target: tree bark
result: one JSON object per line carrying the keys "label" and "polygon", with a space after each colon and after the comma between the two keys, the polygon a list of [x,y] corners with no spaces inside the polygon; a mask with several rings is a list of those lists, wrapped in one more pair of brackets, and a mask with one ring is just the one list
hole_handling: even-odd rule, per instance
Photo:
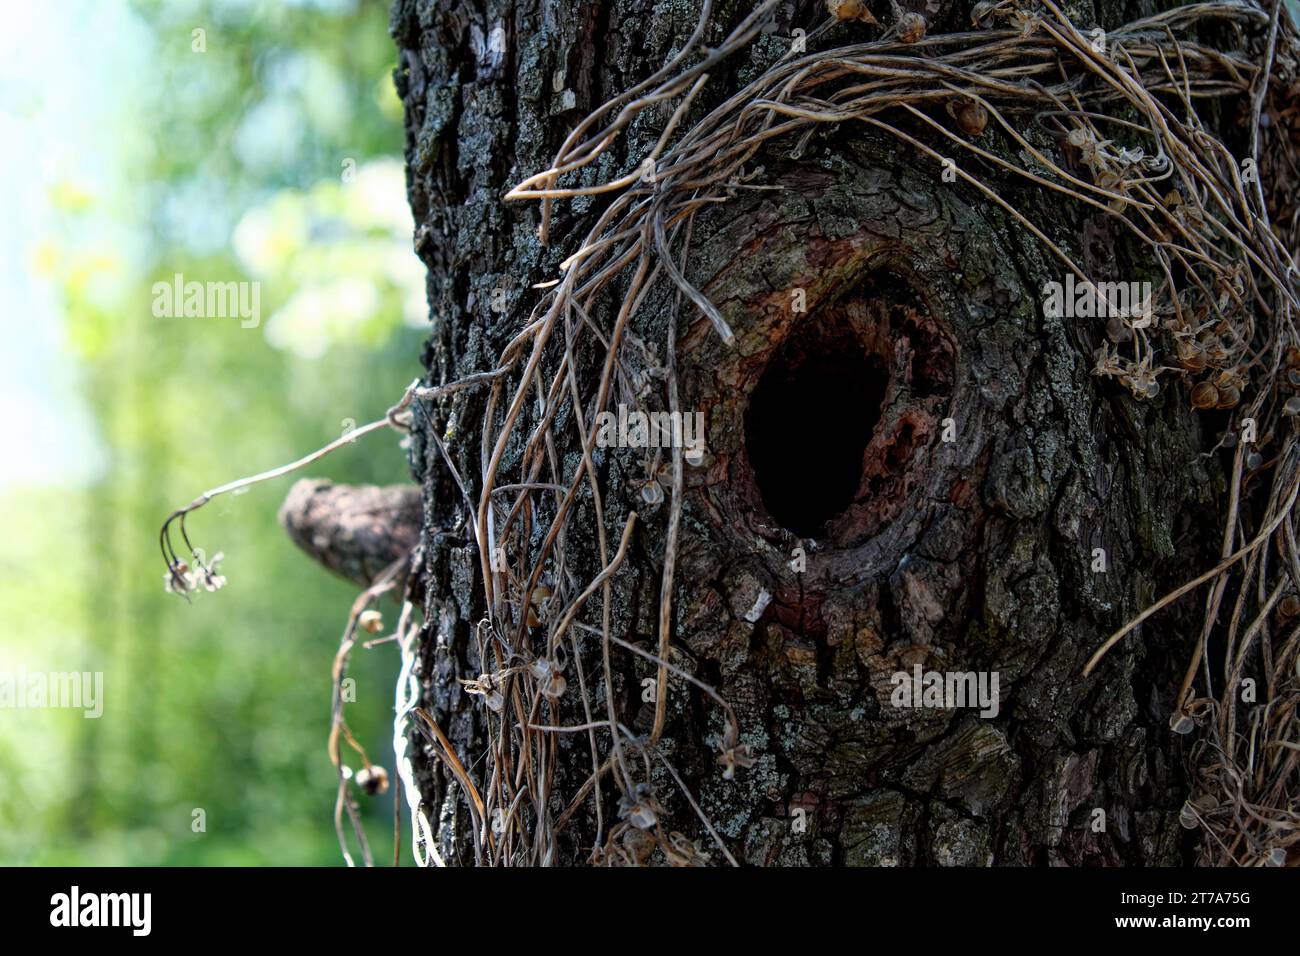
{"label": "tree bark", "polygon": [[[688,468],[672,623],[672,664],[718,691],[735,710],[755,763],[725,780],[712,741],[725,731],[721,712],[698,687],[674,676],[663,752],[737,861],[755,865],[1166,865],[1192,861],[1192,836],[1176,822],[1186,794],[1187,739],[1172,735],[1166,722],[1199,621],[1181,604],[1118,645],[1088,680],[1080,669],[1109,633],[1154,599],[1214,562],[1224,476],[1202,452],[1212,441],[1176,389],[1142,404],[1090,373],[1101,325],[1043,315],[1041,290],[1061,269],[1006,213],[919,157],[857,125],[818,133],[800,153],[780,139],[757,156],[756,189],[696,218],[688,273],[737,331],[729,349],[696,310],[673,311],[673,290],[661,283],[634,323],[638,342],[661,343],[676,313],[681,408],[705,414],[708,454]],[[698,0],[637,5],[598,0],[399,0],[392,13],[417,251],[427,266],[432,328],[423,359],[432,385],[492,369],[549,280],[602,207],[598,200],[555,203],[550,246],[538,243],[539,205],[503,202],[504,191],[549,164],[567,132],[591,109],[657,70],[688,37],[700,13]],[[416,409],[411,460],[425,500],[421,563],[427,623],[419,651],[425,705],[472,774],[487,745],[482,702],[457,683],[493,669],[477,657],[474,629],[486,613],[468,502],[480,489],[484,393],[470,390]],[[609,453],[597,461],[613,541],[630,511],[641,514],[611,611],[615,636],[654,652],[668,515],[641,496],[646,471],[636,455]],[[1010,181],[1003,195],[1100,276],[1150,276],[1151,269],[1105,217]],[[922,670],[998,673],[1001,705],[991,720],[970,709],[891,707],[892,675]],[[463,792],[434,746],[415,734],[417,779],[447,862],[473,860]],[[713,73],[689,116],[699,117],[786,52],[792,27],[810,29],[824,17],[819,4],[798,2],[779,8],[775,29]],[[595,667],[586,671],[593,699],[611,698],[632,733],[648,732],[655,708],[640,693],[655,664],[619,649],[610,688]],[[712,842],[681,792],[658,766],[651,774],[664,817],[710,852]],[[556,804],[562,810],[591,771],[586,735],[559,741]],[[563,864],[589,860],[595,825],[585,804],[562,831]],[[613,149],[611,165],[633,170],[660,131],[645,115]],[[581,515],[565,550],[591,577],[601,569],[593,517]],[[1150,7],[1074,3],[1075,22],[1113,26]],[[722,2],[704,42],[717,43],[751,8]],[[967,29],[970,4],[954,3],[932,20],[932,33]],[[555,454],[571,475],[580,447],[570,426]],[[583,723],[582,711],[570,703],[564,722]],[[879,35],[841,26],[857,42]]]}

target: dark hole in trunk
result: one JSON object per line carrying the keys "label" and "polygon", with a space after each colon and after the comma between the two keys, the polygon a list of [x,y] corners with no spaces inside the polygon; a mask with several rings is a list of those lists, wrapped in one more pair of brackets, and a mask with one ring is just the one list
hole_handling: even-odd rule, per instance
{"label": "dark hole in trunk", "polygon": [[795,327],[778,349],[753,390],[745,416],[746,447],[762,500],[772,518],[799,537],[819,537],[826,523],[853,504],[862,480],[864,452],[880,417],[889,374],[881,361],[868,351],[856,332],[836,315],[811,316]]}

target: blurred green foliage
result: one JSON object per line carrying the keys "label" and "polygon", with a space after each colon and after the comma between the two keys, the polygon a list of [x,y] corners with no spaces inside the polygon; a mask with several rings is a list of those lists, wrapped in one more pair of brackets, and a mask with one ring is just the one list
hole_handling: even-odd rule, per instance
{"label": "blurred green foliage", "polygon": [[[135,3],[128,13],[139,28],[139,69],[114,114],[94,118],[113,127],[123,173],[107,189],[72,175],[49,189],[57,225],[39,238],[31,268],[59,291],[66,354],[73,357],[108,461],[87,487],[12,487],[0,493],[0,514],[7,540],[0,554],[0,670],[104,671],[104,714],[97,721],[68,710],[0,711],[0,864],[339,864],[332,815],[336,777],[327,757],[332,661],[356,588],[327,575],[292,546],[275,521],[290,478],[214,501],[190,521],[191,539],[210,555],[222,550],[228,585],[189,604],[164,591],[157,529],[168,512],[220,483],[287,462],[382,414],[416,375],[423,311],[422,268],[412,253],[400,158],[402,117],[391,79],[394,58],[384,2],[271,2]],[[180,272],[190,281],[260,281],[261,324],[244,329],[237,318],[155,318],[150,287]],[[391,715],[397,652],[392,643],[353,653],[358,702],[348,705],[349,722],[374,760],[391,766]],[[378,484],[410,479],[397,436],[383,431],[299,474]],[[381,864],[392,859],[392,791],[365,805],[372,845]],[[206,813],[206,832],[191,831],[195,808]]]}

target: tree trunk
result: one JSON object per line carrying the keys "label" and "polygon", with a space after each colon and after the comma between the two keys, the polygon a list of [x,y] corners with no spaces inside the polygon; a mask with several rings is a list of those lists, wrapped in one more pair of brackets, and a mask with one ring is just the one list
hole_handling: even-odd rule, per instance
{"label": "tree trunk", "polygon": [[[804,143],[775,138],[753,159],[751,186],[696,216],[686,272],[736,330],[731,347],[670,283],[660,282],[631,321],[625,349],[645,344],[643,370],[661,369],[674,315],[679,408],[705,415],[708,448],[700,465],[686,464],[670,630],[673,673],[658,759],[627,753],[632,780],[654,796],[657,818],[720,863],[725,859],[702,817],[739,863],[808,865],[1171,864],[1191,862],[1195,847],[1177,817],[1188,794],[1186,738],[1172,735],[1167,720],[1199,623],[1191,600],[1153,619],[1116,647],[1088,679],[1081,668],[1107,635],[1154,599],[1216,561],[1223,477],[1179,388],[1141,404],[1091,372],[1102,324],[1045,315],[1041,291],[1062,269],[1004,209],[961,182],[944,181],[940,165],[861,125],[825,128]],[[503,201],[506,190],[550,164],[572,126],[605,101],[655,72],[680,49],[697,23],[700,1],[624,4],[603,0],[398,0],[391,20],[406,111],[408,187],[428,283],[432,330],[423,358],[432,385],[493,369],[577,244],[605,205],[605,197],[555,202],[547,246],[538,241],[539,203]],[[500,666],[480,657],[486,607],[473,508],[481,491],[488,392],[480,387],[417,406],[411,459],[426,507],[421,563],[427,624],[419,645],[423,702],[482,796],[491,792],[493,712],[462,684]],[[604,719],[607,700],[633,739],[653,732],[657,663],[615,643],[608,684],[601,670],[599,627],[607,610],[611,635],[654,656],[670,514],[649,482],[662,458],[626,448],[596,454],[606,536],[603,552],[591,504],[582,504],[562,546],[579,591],[610,561],[630,512],[639,513],[606,610],[598,593],[583,610],[566,692],[536,724],[573,726]],[[520,798],[519,827],[568,814],[549,858],[506,862],[585,863],[617,820],[618,770],[601,777],[602,821],[580,789],[592,772],[592,736],[556,733],[552,792]],[[1151,268],[1104,214],[1009,180],[1002,195],[1098,276],[1150,276]],[[413,730],[416,778],[444,860],[471,864],[478,840],[463,785],[436,740]],[[794,26],[810,30],[825,17],[820,3],[780,5],[774,29],[714,69],[681,126],[711,110],[787,51]],[[897,673],[997,674],[998,708],[896,706]],[[601,162],[599,182],[638,167],[669,113],[637,120]],[[573,423],[557,428],[550,456],[564,485],[582,460]],[[1072,3],[1075,22],[1115,26],[1151,7]],[[727,713],[699,684],[711,686],[732,709],[753,766],[727,767]],[[751,11],[747,4],[721,2],[702,41],[716,45]],[[930,33],[968,30],[971,5],[959,2],[931,17]],[[520,482],[521,440],[508,445],[498,484]],[[881,33],[847,23],[836,43],[863,42]],[[594,708],[589,719],[578,701],[578,665]],[[624,852],[595,852],[596,860],[641,858],[628,842]],[[608,732],[594,735],[598,762],[610,757]],[[590,317],[608,335],[615,317],[609,308]],[[588,363],[582,389],[591,397],[600,368]],[[650,376],[656,407],[667,407],[661,380]]]}

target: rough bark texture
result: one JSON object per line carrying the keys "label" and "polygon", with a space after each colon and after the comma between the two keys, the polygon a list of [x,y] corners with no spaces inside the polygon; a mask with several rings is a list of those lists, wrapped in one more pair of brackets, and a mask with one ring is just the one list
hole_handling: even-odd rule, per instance
{"label": "rough bark texture", "polygon": [[[675,679],[666,749],[737,857],[751,864],[1171,864],[1190,860],[1188,832],[1178,829],[1187,748],[1165,723],[1194,630],[1174,611],[1118,646],[1091,680],[1080,679],[1081,665],[1112,629],[1211,559],[1223,482],[1178,388],[1141,406],[1089,373],[1101,323],[1043,316],[1041,289],[1061,268],[1001,212],[930,164],[859,127],[817,135],[797,160],[786,143],[760,154],[761,182],[784,190],[746,193],[697,219],[689,274],[722,310],[738,335],[728,350],[697,313],[680,312],[681,407],[706,413],[709,455],[689,472],[674,620],[674,663],[713,685],[733,704],[757,763],[726,782],[707,742],[722,726],[703,694]],[[538,295],[529,285],[550,278],[589,222],[594,203],[557,203],[551,248],[537,244],[537,204],[504,204],[505,189],[548,164],[562,138],[587,111],[660,67],[697,22],[696,0],[627,5],[601,0],[398,0],[392,21],[407,119],[408,188],[417,224],[416,249],[428,266],[432,330],[424,358],[432,384],[490,369]],[[412,467],[424,490],[426,616],[422,663],[427,707],[470,763],[485,747],[482,723],[456,679],[480,674],[470,634],[485,612],[463,498],[427,432],[437,427],[471,492],[477,492],[483,395],[465,392],[439,404],[434,422],[417,409]],[[865,421],[870,432],[848,509],[804,541],[772,517],[782,493],[755,476],[754,436],[768,426],[748,401],[768,370],[788,386],[820,355],[855,351],[877,378],[866,402],[823,410],[848,436]],[[1104,218],[1010,184],[1006,195],[1099,277],[1150,277]],[[968,710],[891,708],[891,673],[922,669],[999,672],[1002,708],[993,720]],[[614,610],[614,633],[653,648],[665,515],[652,512],[637,536]],[[812,29],[820,6],[800,1],[779,12],[777,31],[712,75],[694,115],[718,102],[786,50],[792,24]],[[425,748],[419,778],[449,858],[466,860],[457,787]],[[613,693],[625,724],[644,731],[653,713],[639,693],[651,663],[620,654]],[[631,458],[601,458],[610,528],[642,504]],[[829,468],[797,429],[782,437],[789,458],[813,462],[799,480],[807,496],[831,495]],[[636,331],[645,342],[662,342],[672,296],[666,290],[648,302]],[[1112,25],[1152,9],[1072,3],[1076,23]],[[614,153],[630,169],[658,131],[648,115]],[[570,785],[590,772],[585,738],[560,748]],[[674,828],[699,835],[691,809],[667,787],[660,795]],[[593,529],[580,518],[567,549],[598,571]],[[705,41],[716,42],[749,8],[724,2]],[[947,4],[931,32],[965,28],[970,6]],[[575,818],[568,862],[583,862],[592,847]],[[794,288],[805,289],[807,313],[791,311]],[[1105,830],[1094,832],[1095,807],[1106,811]],[[876,35],[853,25],[845,37]]]}

